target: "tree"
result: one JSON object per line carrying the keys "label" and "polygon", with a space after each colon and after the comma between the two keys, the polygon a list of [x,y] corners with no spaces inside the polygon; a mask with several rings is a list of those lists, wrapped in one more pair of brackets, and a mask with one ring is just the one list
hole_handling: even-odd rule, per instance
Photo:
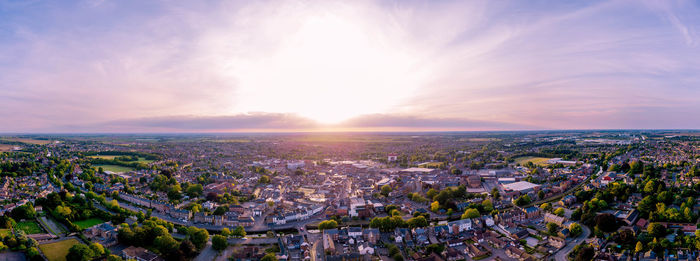
{"label": "tree", "polygon": [[157,236],[153,242],[154,247],[158,249],[162,254],[165,254],[171,252],[175,250],[179,247],[177,241],[174,239],[169,234],[165,235]]}
{"label": "tree", "polygon": [[267,254],[260,259],[262,261],[276,261],[278,260],[275,254],[273,253],[269,253]]}
{"label": "tree", "polygon": [[524,195],[519,197],[513,202],[518,206],[523,206],[527,205],[531,203],[531,200],[529,196],[528,195]]}
{"label": "tree", "polygon": [[116,255],[112,254],[110,255],[106,258],[106,261],[122,261],[124,260],[120,257]]}
{"label": "tree", "polygon": [[494,210],[492,201],[490,199],[486,199],[481,203],[485,212],[485,213],[489,213]]}
{"label": "tree", "polygon": [[221,235],[214,235],[212,239],[212,248],[218,251],[224,250],[228,245],[228,243],[227,238]]}
{"label": "tree", "polygon": [[229,228],[225,227],[224,227],[221,232],[221,235],[227,237],[231,236],[231,232]]}
{"label": "tree", "polygon": [[471,208],[467,208],[461,217],[462,219],[475,218],[479,217],[480,215],[479,211],[477,209]]}
{"label": "tree", "polygon": [[565,212],[565,210],[564,209],[560,207],[561,208],[557,208],[554,212],[555,215],[560,216],[564,216]]}
{"label": "tree", "polygon": [[654,222],[651,222],[647,228],[648,233],[652,236],[656,238],[662,237],[666,235],[666,229],[662,224]]}
{"label": "tree", "polygon": [[337,228],[338,224],[337,221],[333,220],[326,220],[319,223],[319,230],[321,230],[332,229]]}
{"label": "tree", "polygon": [[193,257],[196,253],[196,249],[193,243],[189,240],[185,240],[180,243],[179,250],[180,251],[187,257]]}
{"label": "tree", "polygon": [[426,254],[433,253],[440,254],[444,251],[445,247],[443,244],[431,244],[427,246],[426,247]]}
{"label": "tree", "polygon": [[643,252],[644,248],[644,246],[642,242],[640,241],[639,240],[636,244],[635,248],[635,252],[638,253],[639,253]]}
{"label": "tree", "polygon": [[381,194],[385,196],[385,197],[389,196],[390,192],[392,192],[392,190],[391,186],[387,185],[385,185],[381,187]]}
{"label": "tree", "polygon": [[66,260],[69,261],[87,261],[91,260],[94,256],[94,254],[92,250],[87,246],[83,244],[77,244],[72,246],[69,250],[68,254],[66,256]]}
{"label": "tree", "polygon": [[491,195],[494,199],[498,200],[500,197],[500,193],[497,187],[494,187],[491,191]]}
{"label": "tree", "polygon": [[573,237],[577,237],[578,236],[583,232],[582,228],[580,224],[573,222],[575,223],[571,223],[569,226],[570,235]]}
{"label": "tree", "polygon": [[207,230],[205,229],[200,229],[196,227],[192,226],[188,228],[188,235],[190,239],[191,242],[195,245],[197,249],[202,249],[205,245],[207,242],[209,238],[209,234]]}
{"label": "tree", "polygon": [[614,215],[607,213],[602,213],[604,214],[597,215],[595,218],[596,227],[598,227],[601,231],[610,233],[616,231],[618,227],[617,224],[617,219]]}
{"label": "tree", "polygon": [[416,217],[410,218],[407,222],[407,223],[411,228],[424,227],[428,226],[428,222],[424,216],[418,216]]}
{"label": "tree", "polygon": [[578,252],[574,260],[577,261],[587,261],[592,260],[595,254],[595,250],[591,247],[582,247]]}
{"label": "tree", "polygon": [[545,211],[549,211],[553,208],[552,207],[550,203],[544,203],[540,205],[540,208]]}
{"label": "tree", "polygon": [[435,201],[431,203],[430,208],[432,212],[438,212],[440,208],[440,205],[438,201]]}
{"label": "tree", "polygon": [[243,226],[239,226],[235,227],[231,234],[232,236],[241,238],[246,236],[246,232]]}
{"label": "tree", "polygon": [[265,184],[270,183],[270,177],[266,175],[262,175],[259,180],[260,183],[264,183]]}
{"label": "tree", "polygon": [[545,196],[545,195],[544,191],[542,191],[540,190],[537,195],[538,197],[538,199],[542,200]]}
{"label": "tree", "polygon": [[104,248],[100,243],[94,242],[90,244],[89,247],[93,252],[94,256],[101,256],[105,254],[105,252]]}
{"label": "tree", "polygon": [[430,188],[432,189],[429,189],[427,193],[426,194],[426,195],[428,199],[432,199],[437,195],[438,195],[439,192],[437,190]]}
{"label": "tree", "polygon": [[557,224],[552,222],[550,222],[546,225],[548,233],[553,236],[557,235],[559,228]]}
{"label": "tree", "polygon": [[228,207],[224,206],[221,206],[217,207],[213,213],[215,215],[223,215],[228,211]]}

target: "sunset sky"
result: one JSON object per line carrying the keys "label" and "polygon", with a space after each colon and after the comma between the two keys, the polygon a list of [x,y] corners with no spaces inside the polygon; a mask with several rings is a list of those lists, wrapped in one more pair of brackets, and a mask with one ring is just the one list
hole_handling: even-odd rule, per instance
{"label": "sunset sky", "polygon": [[699,129],[700,121],[700,1],[228,1],[0,1],[0,132],[226,132],[249,131],[413,131],[655,128],[668,129]]}

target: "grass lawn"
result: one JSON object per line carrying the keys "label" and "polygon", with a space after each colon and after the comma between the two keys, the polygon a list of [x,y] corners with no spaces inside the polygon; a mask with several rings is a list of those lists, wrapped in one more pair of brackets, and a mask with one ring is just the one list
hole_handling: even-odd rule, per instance
{"label": "grass lawn", "polygon": [[529,161],[536,165],[547,165],[546,161],[547,162],[550,158],[538,157],[533,157],[527,156],[529,157],[519,157],[515,159],[516,163],[518,163],[521,165],[525,165]]}
{"label": "grass lawn", "polygon": [[96,169],[100,167],[101,167],[106,171],[110,171],[116,173],[120,173],[132,171],[134,170],[134,168],[116,165],[94,165],[95,170]]}
{"label": "grass lawn", "polygon": [[0,238],[4,238],[5,236],[9,236],[11,234],[11,230],[9,229],[0,229]]}
{"label": "grass lawn", "polygon": [[44,233],[43,229],[39,226],[39,224],[34,221],[23,221],[21,222],[17,222],[16,226],[16,230],[17,229],[24,231],[26,234],[35,234]]}
{"label": "grass lawn", "polygon": [[[124,156],[122,155],[96,155],[94,156],[88,156],[88,158],[97,158],[102,159],[113,160],[117,157]],[[147,160],[147,159],[143,157],[139,157],[137,161],[133,161],[135,162],[148,164],[153,162],[153,160]]]}
{"label": "grass lawn", "polygon": [[73,222],[73,223],[81,228],[81,229],[85,229],[93,226],[99,224],[104,223],[105,221],[101,219],[97,218],[91,218],[89,219],[78,221]]}
{"label": "grass lawn", "polygon": [[69,239],[53,243],[39,245],[40,249],[48,259],[50,261],[65,261],[68,253],[70,248],[74,245],[81,244],[75,239]]}

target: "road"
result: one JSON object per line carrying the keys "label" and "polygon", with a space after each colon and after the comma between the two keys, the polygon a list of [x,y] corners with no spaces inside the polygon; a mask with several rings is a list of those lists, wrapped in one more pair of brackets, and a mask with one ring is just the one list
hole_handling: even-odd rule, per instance
{"label": "road", "polygon": [[589,236],[591,232],[589,228],[585,225],[581,225],[583,231],[582,234],[572,240],[568,242],[566,246],[558,251],[554,256],[554,260],[559,261],[568,261],[567,257],[572,250],[578,245],[584,242],[585,239]]}
{"label": "road", "polygon": [[212,244],[210,239],[204,248],[200,253],[194,260],[195,261],[210,261],[215,259],[217,255],[217,251],[216,251],[212,248]]}

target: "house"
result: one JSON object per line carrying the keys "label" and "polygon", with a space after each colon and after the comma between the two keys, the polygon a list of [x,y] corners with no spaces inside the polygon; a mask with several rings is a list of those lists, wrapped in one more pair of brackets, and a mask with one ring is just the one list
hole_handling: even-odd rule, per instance
{"label": "house", "polygon": [[134,259],[140,261],[154,261],[159,260],[157,261],[164,260],[157,255],[141,247],[137,247],[131,246],[127,248],[123,250],[122,249],[123,257],[126,259]]}
{"label": "house", "polygon": [[448,222],[448,224],[449,232],[455,234],[463,232],[463,231],[472,230],[472,220],[470,219],[460,219],[462,220],[451,221],[453,222]]}
{"label": "house", "polygon": [[558,237],[552,236],[548,238],[548,241],[550,245],[558,249],[559,249],[565,246],[566,244],[566,243],[565,239]]}
{"label": "house", "polygon": [[375,229],[367,229],[363,230],[363,236],[364,240],[370,243],[375,244],[377,243],[378,239],[380,239],[380,233],[378,229],[374,228]]}
{"label": "house", "polygon": [[566,219],[565,217],[561,217],[550,213],[545,213],[544,218],[545,222],[549,222],[557,224],[558,226],[562,226]]}
{"label": "house", "polygon": [[359,238],[362,237],[363,231],[361,227],[349,227],[348,230],[348,236],[355,238]]}
{"label": "house", "polygon": [[465,258],[459,251],[453,248],[447,248],[443,255],[444,255],[447,261],[453,261],[460,260],[464,260]]}

